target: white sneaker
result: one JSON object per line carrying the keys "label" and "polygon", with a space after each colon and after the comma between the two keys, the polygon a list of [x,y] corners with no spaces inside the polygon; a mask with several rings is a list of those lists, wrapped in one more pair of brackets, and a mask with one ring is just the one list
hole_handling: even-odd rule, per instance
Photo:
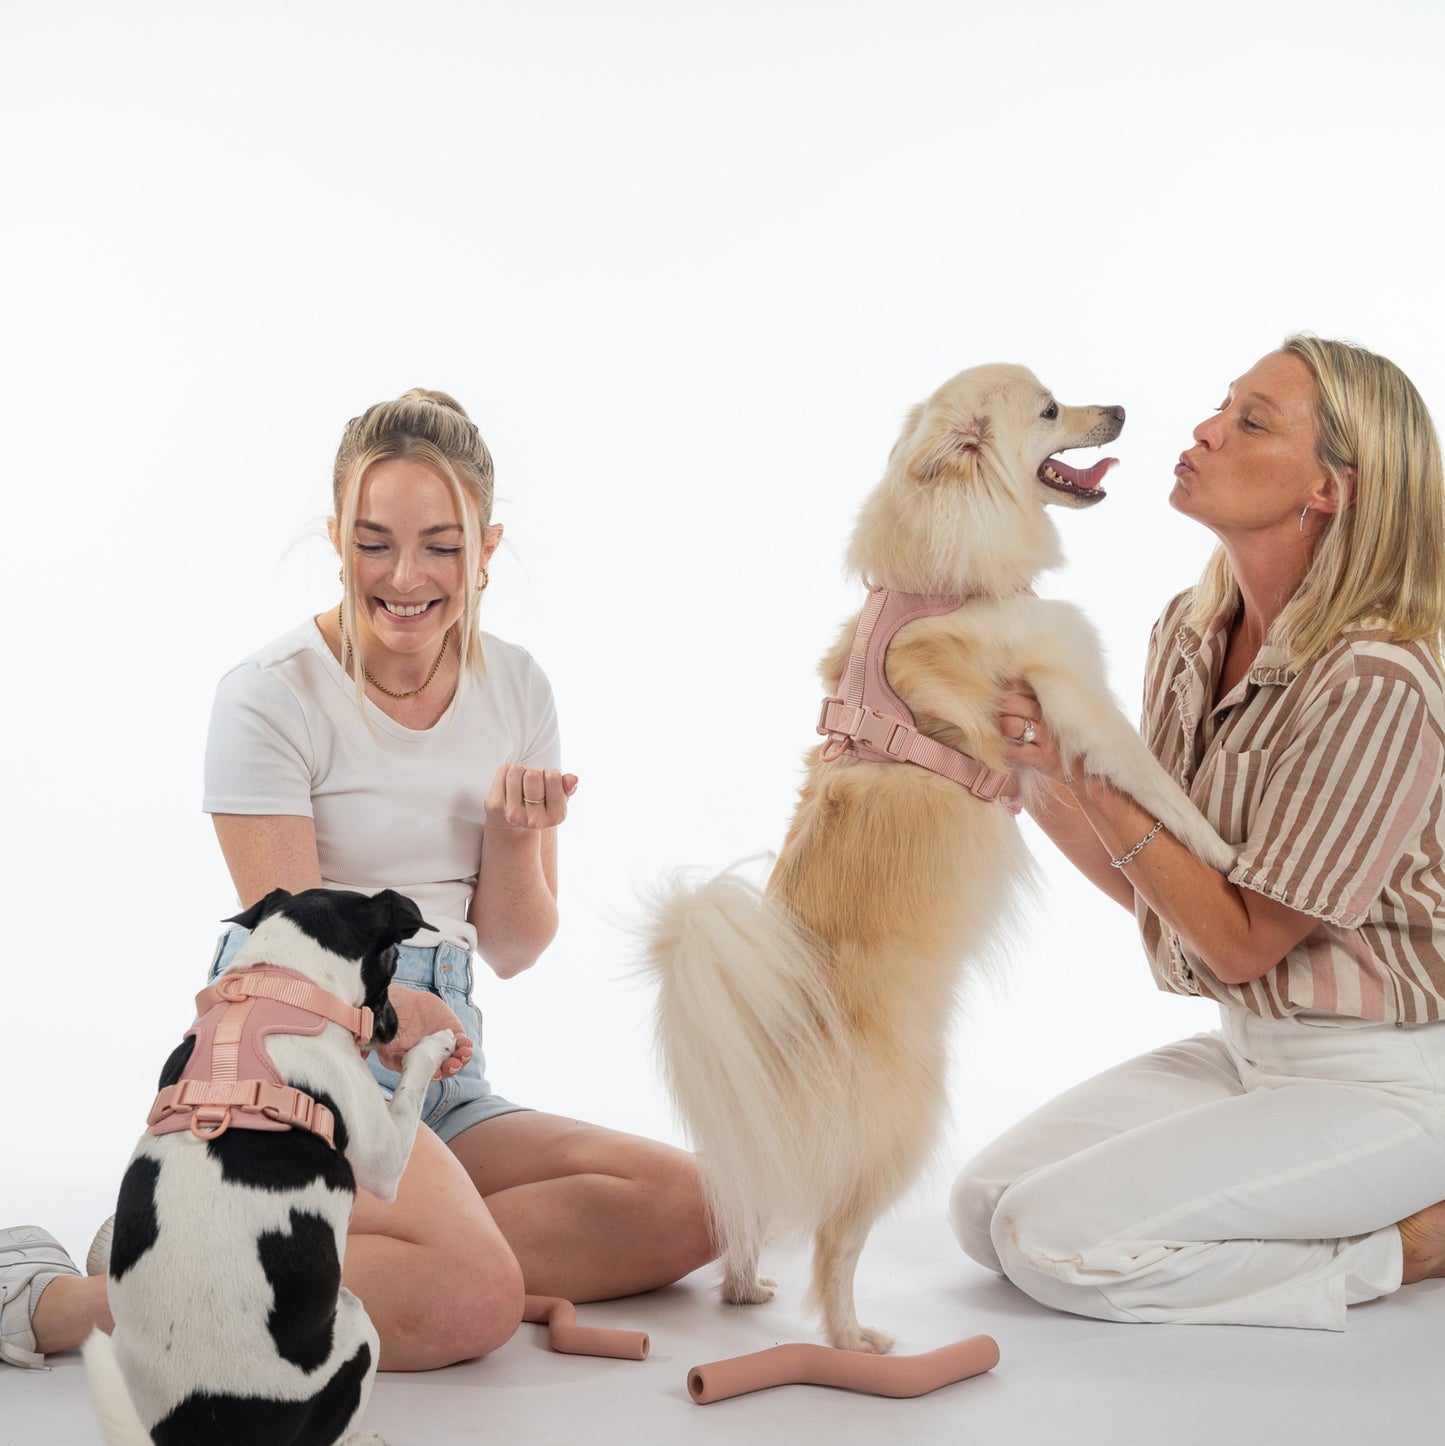
{"label": "white sneaker", "polygon": [[37,1350],[32,1325],[33,1313],[43,1291],[53,1280],[62,1276],[78,1277],[80,1273],[66,1252],[52,1236],[35,1226],[0,1229],[0,1359],[18,1367],[33,1369],[43,1368],[44,1357]]}
{"label": "white sneaker", "polygon": [[87,1276],[108,1275],[115,1218],[113,1214],[99,1228],[89,1248],[86,1259],[86,1272]]}

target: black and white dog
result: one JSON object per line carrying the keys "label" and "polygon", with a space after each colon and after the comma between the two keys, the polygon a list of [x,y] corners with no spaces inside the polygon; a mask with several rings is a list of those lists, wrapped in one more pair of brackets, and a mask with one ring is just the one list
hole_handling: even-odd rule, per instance
{"label": "black and white dog", "polygon": [[357,1428],[377,1367],[379,1337],[359,1300],[340,1285],[346,1232],[357,1186],[390,1201],[410,1154],[427,1086],[456,1043],[451,1031],[435,1032],[410,1049],[389,1107],[364,1061],[359,1047],[391,1041],[399,1025],[387,997],[400,943],[426,925],[413,901],[389,889],[375,895],[317,888],[294,895],[279,889],[231,920],[253,931],[231,969],[197,999],[198,1020],[162,1069],[161,1093],[120,1187],[107,1287],[116,1329],[112,1338],[95,1331],[84,1349],[95,1400],[109,1446],[326,1446],[382,1442]]}

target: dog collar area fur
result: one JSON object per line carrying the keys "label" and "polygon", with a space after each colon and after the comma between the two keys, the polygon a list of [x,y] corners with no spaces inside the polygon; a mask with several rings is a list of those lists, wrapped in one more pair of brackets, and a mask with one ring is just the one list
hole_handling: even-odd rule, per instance
{"label": "dog collar area fur", "polygon": [[858,618],[839,695],[824,699],[816,730],[826,738],[820,757],[828,762],[847,752],[867,761],[910,762],[955,781],[986,802],[998,801],[1015,814],[1021,809],[1019,784],[1011,773],[990,769],[972,757],[919,731],[911,711],[888,685],[885,670],[886,652],[896,632],[909,621],[955,611],[968,596],[933,596],[905,593],[870,584],[868,598]]}
{"label": "dog collar area fur", "polygon": [[283,1081],[265,1049],[265,1037],[277,1033],[317,1036],[332,1022],[352,1033],[359,1049],[372,1038],[373,1018],[370,1008],[351,1006],[295,971],[264,963],[228,973],[196,997],[197,1020],[187,1034],[196,1041],[178,1082],[161,1089],[146,1119],[150,1134],[168,1134],[186,1127],[197,1139],[212,1140],[234,1127],[276,1131],[299,1127],[317,1135],[334,1148],[334,1118],[331,1109]]}

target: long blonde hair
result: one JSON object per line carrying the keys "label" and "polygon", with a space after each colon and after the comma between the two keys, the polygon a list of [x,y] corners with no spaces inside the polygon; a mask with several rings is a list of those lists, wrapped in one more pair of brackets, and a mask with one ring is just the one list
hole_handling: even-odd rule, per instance
{"label": "long blonde hair", "polygon": [[[1284,650],[1297,669],[1322,656],[1346,630],[1368,620],[1383,625],[1397,641],[1428,640],[1438,655],[1445,621],[1445,489],[1440,444],[1429,411],[1409,378],[1390,361],[1353,343],[1300,333],[1287,337],[1280,350],[1302,360],[1314,378],[1318,461],[1333,477],[1345,504],[1326,521],[1303,581],[1270,630],[1269,641]],[[1195,592],[1190,622],[1202,631],[1214,617],[1239,605],[1239,589],[1222,546],[1213,553]]]}
{"label": "long blonde hair", "polygon": [[[427,465],[448,485],[463,525],[463,577],[472,578],[480,572],[483,537],[491,518],[494,490],[494,463],[477,428],[459,402],[444,392],[412,388],[395,400],[377,403],[347,423],[333,468],[333,502],[342,567],[343,597],[342,612],[345,635],[359,654],[358,611],[354,587],[354,538],[361,484],[374,464],[404,458]],[[478,675],[486,670],[475,604],[468,602],[457,625],[461,667]],[[365,692],[361,667],[356,670],[358,696]]]}

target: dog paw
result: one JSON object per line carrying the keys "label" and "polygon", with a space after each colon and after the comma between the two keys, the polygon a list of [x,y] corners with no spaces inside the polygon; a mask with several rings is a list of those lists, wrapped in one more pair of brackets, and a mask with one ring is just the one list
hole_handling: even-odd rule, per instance
{"label": "dog paw", "polygon": [[830,1343],[835,1349],[867,1354],[884,1354],[890,1351],[894,1343],[893,1337],[881,1331],[860,1325],[830,1334]]}
{"label": "dog paw", "polygon": [[[456,1045],[456,1035],[450,1030],[443,1029],[423,1038],[407,1052],[404,1065],[420,1070],[425,1066],[425,1072],[430,1075],[454,1052]],[[418,1063],[412,1064],[414,1058]]]}
{"label": "dog paw", "polygon": [[722,1288],[722,1299],[728,1303],[748,1305],[766,1303],[774,1298],[777,1283],[769,1278],[725,1279]]}

